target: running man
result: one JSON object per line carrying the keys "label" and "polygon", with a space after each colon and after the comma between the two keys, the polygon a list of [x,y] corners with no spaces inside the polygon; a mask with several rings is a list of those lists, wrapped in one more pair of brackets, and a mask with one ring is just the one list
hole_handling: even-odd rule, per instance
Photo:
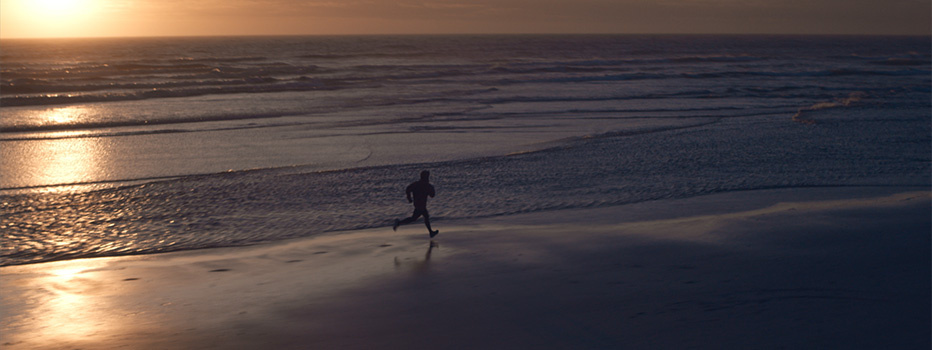
{"label": "running man", "polygon": [[428,196],[432,198],[436,195],[434,188],[429,182],[430,171],[425,170],[420,173],[420,180],[412,183],[405,190],[406,196],[409,203],[413,203],[415,208],[412,216],[401,220],[395,220],[393,230],[397,230],[398,226],[411,223],[415,221],[421,216],[423,216],[426,227],[428,230],[431,238],[435,237],[439,232],[431,229],[427,207]]}

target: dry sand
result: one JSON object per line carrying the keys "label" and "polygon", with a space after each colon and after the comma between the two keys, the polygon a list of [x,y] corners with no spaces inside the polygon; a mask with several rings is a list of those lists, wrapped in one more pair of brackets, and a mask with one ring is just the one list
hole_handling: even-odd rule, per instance
{"label": "dry sand", "polygon": [[86,259],[0,268],[2,292],[0,340],[3,349],[271,349],[656,349],[799,348],[929,349],[932,336],[930,317],[932,205],[928,189],[876,188],[762,190],[603,208],[517,215],[469,221],[436,221],[441,232],[432,246],[422,225],[407,225],[394,232],[389,227],[248,247],[202,250],[143,256]]}

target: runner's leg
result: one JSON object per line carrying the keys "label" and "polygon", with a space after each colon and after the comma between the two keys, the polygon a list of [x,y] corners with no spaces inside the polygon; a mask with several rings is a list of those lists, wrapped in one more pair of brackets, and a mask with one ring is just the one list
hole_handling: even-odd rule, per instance
{"label": "runner's leg", "polygon": [[400,221],[399,224],[400,225],[411,223],[415,221],[421,216],[421,212],[419,210],[415,209],[415,210],[411,217],[409,217]]}
{"label": "runner's leg", "polygon": [[431,227],[429,218],[429,214],[425,209],[423,213],[424,219],[424,221],[425,225],[429,232],[433,232],[432,228]]}

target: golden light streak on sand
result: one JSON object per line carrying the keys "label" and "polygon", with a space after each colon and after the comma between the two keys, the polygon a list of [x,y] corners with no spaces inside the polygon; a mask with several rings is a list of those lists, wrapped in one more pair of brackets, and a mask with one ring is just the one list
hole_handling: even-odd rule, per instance
{"label": "golden light streak on sand", "polygon": [[20,332],[33,333],[37,336],[49,337],[68,342],[80,342],[97,340],[102,335],[115,333],[120,326],[119,321],[106,313],[113,311],[106,305],[102,305],[107,299],[94,296],[103,285],[93,277],[94,269],[101,265],[101,260],[85,260],[52,263],[52,268],[45,271],[37,271],[39,275],[27,296],[28,302],[39,307],[32,309],[29,316],[23,320]]}

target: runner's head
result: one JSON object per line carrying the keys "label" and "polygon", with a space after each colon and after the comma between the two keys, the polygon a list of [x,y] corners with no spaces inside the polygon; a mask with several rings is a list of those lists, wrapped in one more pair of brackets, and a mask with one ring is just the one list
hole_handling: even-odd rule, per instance
{"label": "runner's head", "polygon": [[421,180],[425,181],[429,180],[430,172],[426,170],[425,170],[421,172],[420,175]]}

